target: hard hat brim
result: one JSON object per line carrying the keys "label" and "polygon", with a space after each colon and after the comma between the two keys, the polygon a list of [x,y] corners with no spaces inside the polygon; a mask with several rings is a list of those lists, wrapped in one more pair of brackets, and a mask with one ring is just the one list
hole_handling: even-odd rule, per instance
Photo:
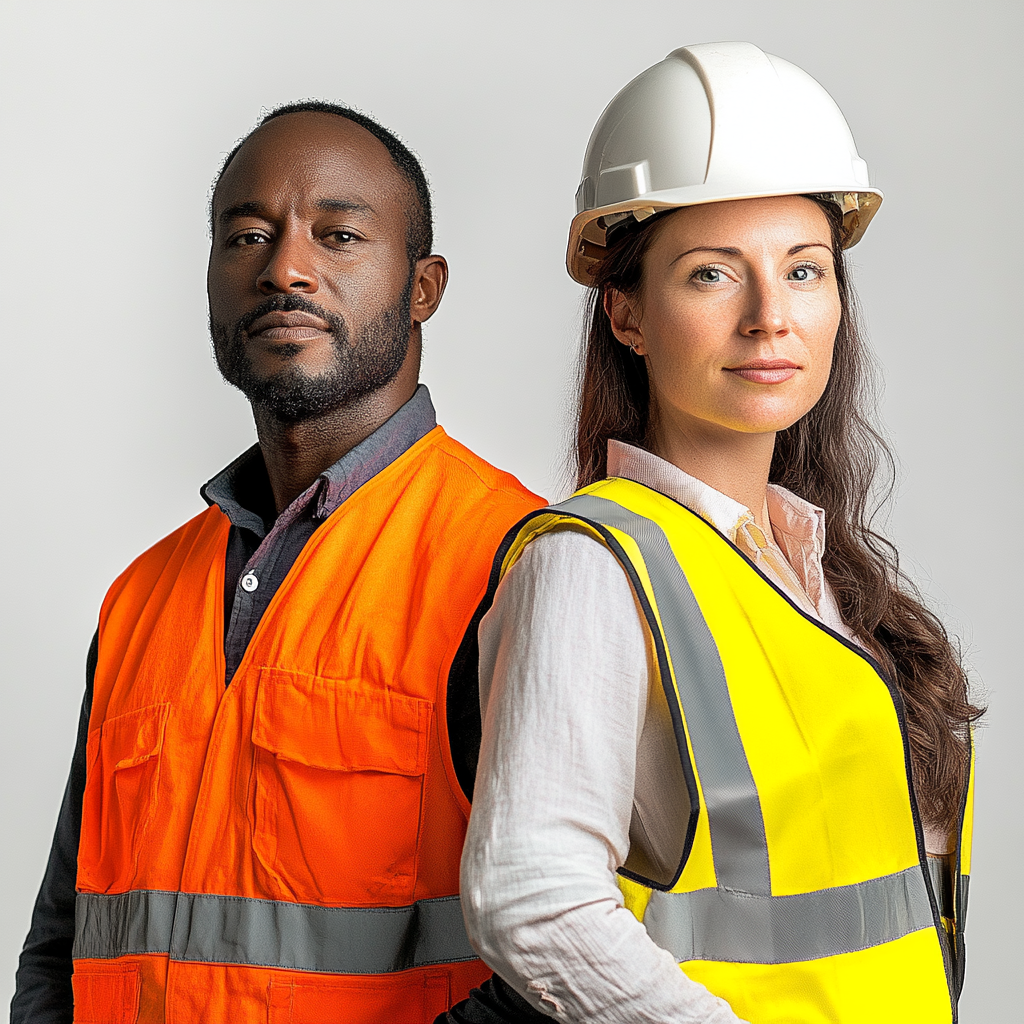
{"label": "hard hat brim", "polygon": [[695,186],[651,192],[631,200],[595,209],[582,211],[574,217],[570,227],[566,263],[570,276],[579,283],[588,286],[593,285],[591,272],[608,251],[602,241],[604,229],[595,230],[596,223],[600,218],[614,214],[642,211],[648,216],[668,210],[719,202],[789,195],[842,195],[852,200],[852,209],[844,209],[844,249],[852,247],[860,240],[883,200],[883,192],[860,184],[838,188],[833,184],[809,183],[804,187],[751,191],[723,192],[720,183],[712,187]]}

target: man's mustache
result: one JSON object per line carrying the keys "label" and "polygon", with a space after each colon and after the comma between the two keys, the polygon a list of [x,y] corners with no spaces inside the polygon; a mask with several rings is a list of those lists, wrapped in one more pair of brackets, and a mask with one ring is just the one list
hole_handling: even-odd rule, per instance
{"label": "man's mustache", "polygon": [[306,296],[299,294],[277,294],[268,298],[238,320],[235,325],[235,334],[236,338],[243,334],[247,334],[254,323],[262,317],[272,312],[291,312],[300,311],[318,318],[328,324],[331,333],[341,339],[347,335],[347,326],[343,318],[336,313],[330,312]]}

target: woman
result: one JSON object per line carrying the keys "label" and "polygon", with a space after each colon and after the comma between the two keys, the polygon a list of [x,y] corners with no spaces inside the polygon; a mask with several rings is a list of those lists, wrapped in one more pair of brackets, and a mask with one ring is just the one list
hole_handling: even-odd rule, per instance
{"label": "woman", "polygon": [[981,712],[969,703],[965,675],[942,627],[899,573],[894,548],[868,528],[866,508],[881,441],[864,419],[865,355],[858,337],[842,250],[858,241],[880,204],[842,115],[819,85],[794,66],[742,42],[684,47],[630,83],[605,111],[592,136],[570,236],[569,273],[592,289],[577,431],[578,493],[523,523],[498,556],[500,584],[480,632],[484,736],[463,866],[463,901],[471,938],[485,960],[538,1010],[568,1021],[845,1024],[954,1021],[963,967],[962,933],[969,861],[970,724]]}

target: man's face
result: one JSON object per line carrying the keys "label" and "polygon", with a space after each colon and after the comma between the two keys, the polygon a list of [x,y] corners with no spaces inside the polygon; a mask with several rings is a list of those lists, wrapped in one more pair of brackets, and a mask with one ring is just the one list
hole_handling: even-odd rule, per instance
{"label": "man's face", "polygon": [[408,206],[415,201],[413,191],[381,143],[363,128],[336,115],[310,112],[282,115],[258,130],[236,155],[217,186],[213,206],[213,238],[208,273],[210,328],[218,365],[226,380],[283,421],[297,422],[327,413],[391,382],[408,354],[412,320],[409,301],[412,282],[407,246]]}

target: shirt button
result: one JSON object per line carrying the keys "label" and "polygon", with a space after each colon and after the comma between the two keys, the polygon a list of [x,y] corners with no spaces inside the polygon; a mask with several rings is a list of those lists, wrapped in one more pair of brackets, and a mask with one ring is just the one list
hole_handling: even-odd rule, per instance
{"label": "shirt button", "polygon": [[255,592],[258,587],[259,582],[256,576],[251,571],[241,578],[241,585],[244,590],[249,593]]}

